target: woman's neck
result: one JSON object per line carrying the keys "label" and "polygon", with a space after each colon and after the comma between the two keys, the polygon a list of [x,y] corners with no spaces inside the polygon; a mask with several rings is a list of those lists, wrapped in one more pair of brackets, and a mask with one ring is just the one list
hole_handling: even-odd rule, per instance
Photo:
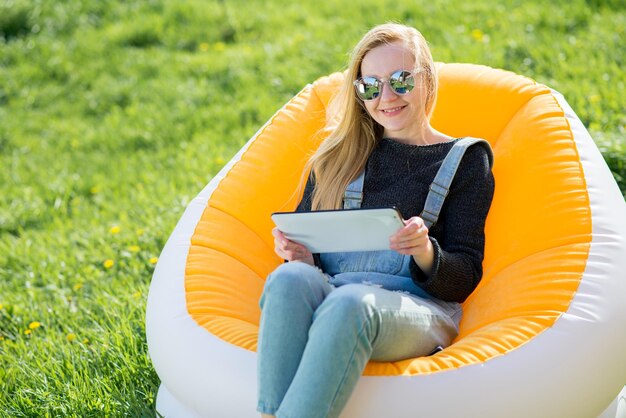
{"label": "woman's neck", "polygon": [[442,133],[433,128],[427,122],[427,124],[419,126],[414,131],[407,135],[399,136],[383,134],[386,137],[395,140],[395,141],[410,145],[429,145],[437,143],[446,142],[450,141],[453,137]]}

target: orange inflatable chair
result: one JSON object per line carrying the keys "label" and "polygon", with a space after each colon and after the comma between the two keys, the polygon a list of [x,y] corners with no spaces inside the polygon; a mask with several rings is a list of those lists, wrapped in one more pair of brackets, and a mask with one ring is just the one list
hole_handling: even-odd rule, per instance
{"label": "orange inflatable chair", "polygon": [[[488,139],[495,153],[496,192],[487,222],[483,281],[465,304],[460,334],[451,346],[433,356],[388,363],[369,363],[342,416],[356,418],[384,417],[573,418],[626,416],[626,395],[617,396],[626,380],[626,203],[592,139],[563,97],[549,88],[517,74],[476,65],[439,64],[440,90],[432,122],[435,128],[453,136],[470,136]],[[322,140],[328,102],[344,76],[334,74],[306,87],[277,113],[191,202],[162,252],[151,285],[147,309],[147,336],[150,356],[162,382],[157,401],[157,411],[167,417],[256,417],[256,346],[260,312],[258,302],[267,275],[281,262],[273,251],[271,212],[295,209],[299,197],[295,193],[306,160]]]}

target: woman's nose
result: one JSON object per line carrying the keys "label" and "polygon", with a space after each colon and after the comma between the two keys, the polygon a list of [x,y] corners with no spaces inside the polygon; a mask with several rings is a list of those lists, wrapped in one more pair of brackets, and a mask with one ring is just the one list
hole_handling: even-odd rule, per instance
{"label": "woman's nose", "polygon": [[387,81],[383,83],[382,87],[381,96],[381,100],[385,101],[390,100],[394,100],[396,97],[396,95],[392,90],[390,86],[388,81]]}

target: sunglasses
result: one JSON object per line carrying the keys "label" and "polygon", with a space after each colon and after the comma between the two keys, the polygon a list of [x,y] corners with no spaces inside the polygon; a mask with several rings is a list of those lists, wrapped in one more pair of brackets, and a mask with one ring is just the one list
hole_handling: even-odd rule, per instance
{"label": "sunglasses", "polygon": [[384,83],[387,82],[392,91],[397,95],[404,95],[412,91],[415,85],[413,72],[405,70],[399,70],[390,75],[389,80],[384,80],[371,76],[360,77],[353,82],[358,96],[362,101],[369,101],[377,99],[381,94]]}

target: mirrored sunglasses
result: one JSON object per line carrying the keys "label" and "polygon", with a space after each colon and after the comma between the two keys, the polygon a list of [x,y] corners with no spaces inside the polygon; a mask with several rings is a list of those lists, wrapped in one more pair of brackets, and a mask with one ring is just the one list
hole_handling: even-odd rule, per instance
{"label": "mirrored sunglasses", "polygon": [[413,72],[405,70],[399,70],[390,75],[389,80],[384,80],[371,76],[360,77],[353,82],[358,96],[361,100],[366,101],[374,100],[378,98],[382,91],[383,85],[386,81],[393,92],[398,95],[404,95],[412,91],[415,85]]}

